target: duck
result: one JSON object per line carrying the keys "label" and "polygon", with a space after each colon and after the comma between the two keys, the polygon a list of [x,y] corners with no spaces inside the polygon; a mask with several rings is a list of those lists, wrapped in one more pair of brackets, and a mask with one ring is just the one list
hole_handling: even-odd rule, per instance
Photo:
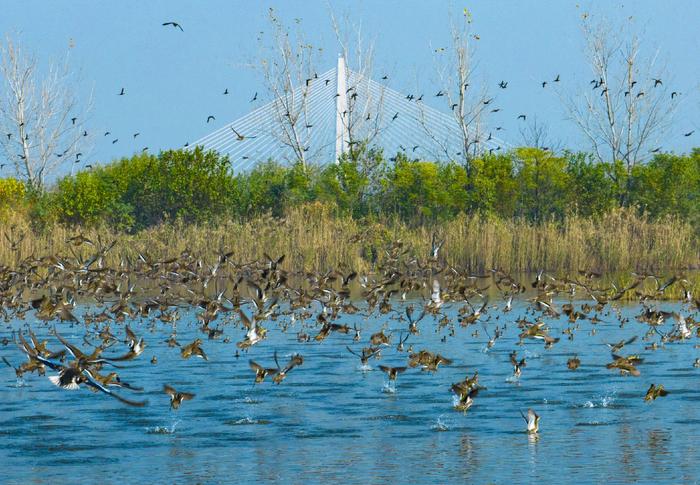
{"label": "duck", "polygon": [[191,400],[195,397],[195,393],[183,392],[178,391],[170,385],[165,384],[163,387],[163,392],[169,395],[170,399],[170,408],[173,410],[177,410],[181,406],[182,402],[187,400]]}
{"label": "duck", "polygon": [[668,395],[668,393],[661,384],[657,385],[651,384],[646,393],[644,399],[647,402],[653,401],[659,397],[662,397]]}
{"label": "duck", "polygon": [[521,415],[526,423],[526,430],[527,434],[537,434],[539,430],[539,425],[540,417],[533,409],[528,409],[527,416],[521,411]]}

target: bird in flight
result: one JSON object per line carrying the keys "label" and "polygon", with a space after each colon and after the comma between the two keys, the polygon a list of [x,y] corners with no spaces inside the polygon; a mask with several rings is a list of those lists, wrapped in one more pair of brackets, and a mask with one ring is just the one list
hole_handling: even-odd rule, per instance
{"label": "bird in flight", "polygon": [[223,93],[224,95],[228,95],[229,93],[228,89],[226,88],[224,92]]}
{"label": "bird in flight", "polygon": [[236,137],[238,141],[242,141],[246,139],[247,138],[257,138],[254,136],[245,136],[240,133],[232,127],[230,127],[230,128],[236,136]]}
{"label": "bird in flight", "polygon": [[206,122],[209,123],[209,122],[214,120],[216,119],[213,115],[209,115]]}
{"label": "bird in flight", "polygon": [[687,137],[691,136],[694,132],[696,130],[692,130],[692,131],[685,133],[684,134],[685,137]]}
{"label": "bird in flight", "polygon": [[256,91],[253,97],[250,102],[256,101],[257,99],[258,94]]}
{"label": "bird in flight", "polygon": [[120,93],[119,91],[118,95],[122,96],[125,95],[125,90],[122,86]]}
{"label": "bird in flight", "polygon": [[498,86],[502,89],[506,89],[508,84],[509,83],[505,81],[501,81]]}
{"label": "bird in flight", "polygon": [[161,25],[166,26],[171,26],[174,28],[178,28],[182,31],[184,32],[184,31],[179,23],[172,21],[168,22],[166,22]]}

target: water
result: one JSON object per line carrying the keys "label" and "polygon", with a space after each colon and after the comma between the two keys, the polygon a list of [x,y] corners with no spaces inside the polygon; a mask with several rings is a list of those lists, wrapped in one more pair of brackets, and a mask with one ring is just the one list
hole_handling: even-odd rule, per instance
{"label": "water", "polygon": [[[433,373],[409,368],[393,386],[378,365],[406,365],[408,355],[388,346],[366,369],[344,346],[359,351],[370,335],[388,323],[395,345],[408,324],[388,316],[343,316],[339,322],[361,327],[363,342],[353,343],[351,335],[333,333],[323,342],[298,343],[299,321],[282,334],[275,322],[267,322],[268,339],[236,359],[234,343],[243,337],[242,329],[226,324],[223,338],[209,341],[198,330],[194,312],[182,312],[177,339],[184,344],[200,336],[209,359],[182,359],[178,350],[165,344],[173,326],[140,319],[129,322],[133,330],[147,340],[145,353],[119,370],[122,380],[143,388],[150,405],[137,409],[88,390],[66,391],[53,386],[46,378],[28,374],[20,386],[11,368],[0,367],[0,459],[3,483],[75,483],[77,478],[90,483],[215,483],[219,482],[352,483],[446,483],[450,482],[505,483],[563,482],[567,483],[690,482],[700,475],[696,437],[700,434],[700,371],[691,364],[700,355],[695,338],[650,351],[642,337],[649,327],[632,321],[621,329],[614,315],[607,315],[591,337],[592,324],[582,320],[573,342],[560,332],[569,325],[563,320],[548,319],[552,334],[563,339],[548,351],[539,340],[519,346],[515,321],[526,311],[522,302],[506,315],[490,309],[488,327],[491,334],[495,324],[507,323],[505,334],[490,350],[481,325],[455,329],[455,336],[442,341],[449,329],[438,331],[433,319],[420,322],[421,336],[411,336],[404,346],[435,351],[455,361]],[[635,336],[640,338],[620,352],[644,354],[640,377],[624,377],[604,367],[611,359],[607,343]],[[293,369],[280,386],[269,381],[254,386],[248,358],[272,368],[275,348],[282,366],[295,351],[305,356],[303,366]],[[450,385],[479,370],[481,391],[466,414],[454,410]],[[58,340],[47,335],[47,326],[27,316],[27,322],[13,321],[1,327],[0,340],[28,323],[50,341],[49,348],[59,350]],[[197,395],[174,412],[161,388],[164,383]],[[537,436],[526,435],[520,412],[530,408],[542,417]],[[642,399],[650,383],[663,384],[671,394],[648,404]],[[63,337],[82,347],[83,327],[56,324]],[[520,378],[513,381],[509,353],[514,349],[528,360]],[[11,341],[0,353],[16,366],[25,358]],[[577,353],[582,363],[577,371],[567,370],[566,360]],[[634,316],[639,305],[622,306],[623,316]],[[123,338],[123,324],[111,323],[112,332]],[[125,397],[140,399],[141,394],[117,389]],[[121,344],[104,354],[119,354],[125,347]],[[680,304],[664,304],[662,309],[680,309]],[[156,354],[158,364],[148,362]]]}

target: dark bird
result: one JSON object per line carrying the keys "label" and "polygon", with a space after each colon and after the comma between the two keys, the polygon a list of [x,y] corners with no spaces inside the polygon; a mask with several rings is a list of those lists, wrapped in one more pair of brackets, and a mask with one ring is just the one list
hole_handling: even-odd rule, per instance
{"label": "dark bird", "polygon": [[214,120],[216,119],[213,115],[209,115],[207,118],[207,119],[206,123],[210,123],[209,122]]}
{"label": "dark bird", "polygon": [[257,100],[258,94],[256,91],[253,97],[250,101],[251,102],[253,102]]}
{"label": "dark bird", "polygon": [[73,117],[71,118],[72,124],[72,125],[76,125],[75,124],[77,120],[77,117]]}
{"label": "dark bird", "polygon": [[133,138],[135,138],[141,134],[138,132],[133,134]]}
{"label": "dark bird", "polygon": [[396,120],[398,117],[399,113],[397,111],[393,117],[392,116],[392,121]]}
{"label": "dark bird", "polygon": [[547,81],[544,81],[540,84],[542,84],[542,88],[545,88],[547,84]]}
{"label": "dark bird", "polygon": [[684,137],[688,137],[692,135],[693,134],[695,130],[693,130],[684,134]]}
{"label": "dark bird", "polygon": [[675,91],[674,90],[671,94],[671,99],[674,99],[679,93]]}
{"label": "dark bird", "polygon": [[553,81],[554,82],[560,82],[560,76],[558,73],[557,75]]}
{"label": "dark bird", "polygon": [[388,79],[388,75],[384,75],[381,79],[383,80],[387,80]]}
{"label": "dark bird", "polygon": [[184,32],[184,31],[179,23],[172,21],[168,22],[166,22],[161,25],[166,26],[171,26],[174,28],[178,28],[182,31]]}
{"label": "dark bird", "polygon": [[521,119],[525,121],[526,119],[526,115],[524,114],[522,114],[518,116],[517,119]]}
{"label": "dark bird", "polygon": [[114,144],[118,142],[118,138],[117,138],[113,140],[112,139],[112,144]]}
{"label": "dark bird", "polygon": [[224,92],[223,93],[224,95],[228,95],[229,93],[228,89],[226,88]]}
{"label": "dark bird", "polygon": [[125,88],[121,88],[121,91],[117,94],[121,96],[125,95]]}
{"label": "dark bird", "polygon": [[444,96],[444,94],[440,89],[435,95],[435,97],[439,97]]}
{"label": "dark bird", "polygon": [[663,84],[661,79],[653,79],[654,81],[654,86],[652,87],[656,87]]}
{"label": "dark bird", "polygon": [[505,81],[501,81],[498,85],[501,89],[506,89],[508,84],[509,83]]}

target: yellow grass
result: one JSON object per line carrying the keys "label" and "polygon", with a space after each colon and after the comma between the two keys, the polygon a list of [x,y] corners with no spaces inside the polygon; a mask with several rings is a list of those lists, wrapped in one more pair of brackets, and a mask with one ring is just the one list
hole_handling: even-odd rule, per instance
{"label": "yellow grass", "polygon": [[[496,268],[516,273],[542,269],[560,272],[593,269],[606,272],[638,270],[679,271],[695,267],[700,263],[698,236],[690,225],[676,218],[652,221],[629,210],[616,210],[599,219],[572,217],[563,222],[550,222],[534,225],[521,220],[511,220],[465,215],[432,227],[411,227],[398,221],[375,222],[370,224],[344,217],[336,217],[330,208],[316,204],[291,209],[283,220],[262,217],[246,222],[229,221],[213,225],[164,224],[132,235],[118,233],[109,229],[84,229],[54,224],[39,233],[32,232],[30,220],[23,214],[7,211],[0,220],[4,232],[14,238],[26,234],[15,253],[6,237],[0,238],[0,264],[9,265],[32,255],[36,257],[52,254],[71,255],[66,239],[78,233],[96,241],[99,234],[104,242],[114,239],[118,241],[109,258],[113,264],[123,257],[136,258],[139,252],[157,260],[174,256],[186,249],[210,262],[221,247],[234,253],[233,260],[248,261],[262,257],[264,251],[274,257],[287,255],[284,265],[287,269],[325,271],[332,268],[351,268],[361,271],[372,271],[371,253],[375,253],[381,263],[386,245],[396,239],[402,240],[411,253],[423,259],[429,256],[432,232],[436,231],[446,241],[441,254],[450,265],[476,272]],[[76,250],[86,257],[92,251],[88,245]]]}

